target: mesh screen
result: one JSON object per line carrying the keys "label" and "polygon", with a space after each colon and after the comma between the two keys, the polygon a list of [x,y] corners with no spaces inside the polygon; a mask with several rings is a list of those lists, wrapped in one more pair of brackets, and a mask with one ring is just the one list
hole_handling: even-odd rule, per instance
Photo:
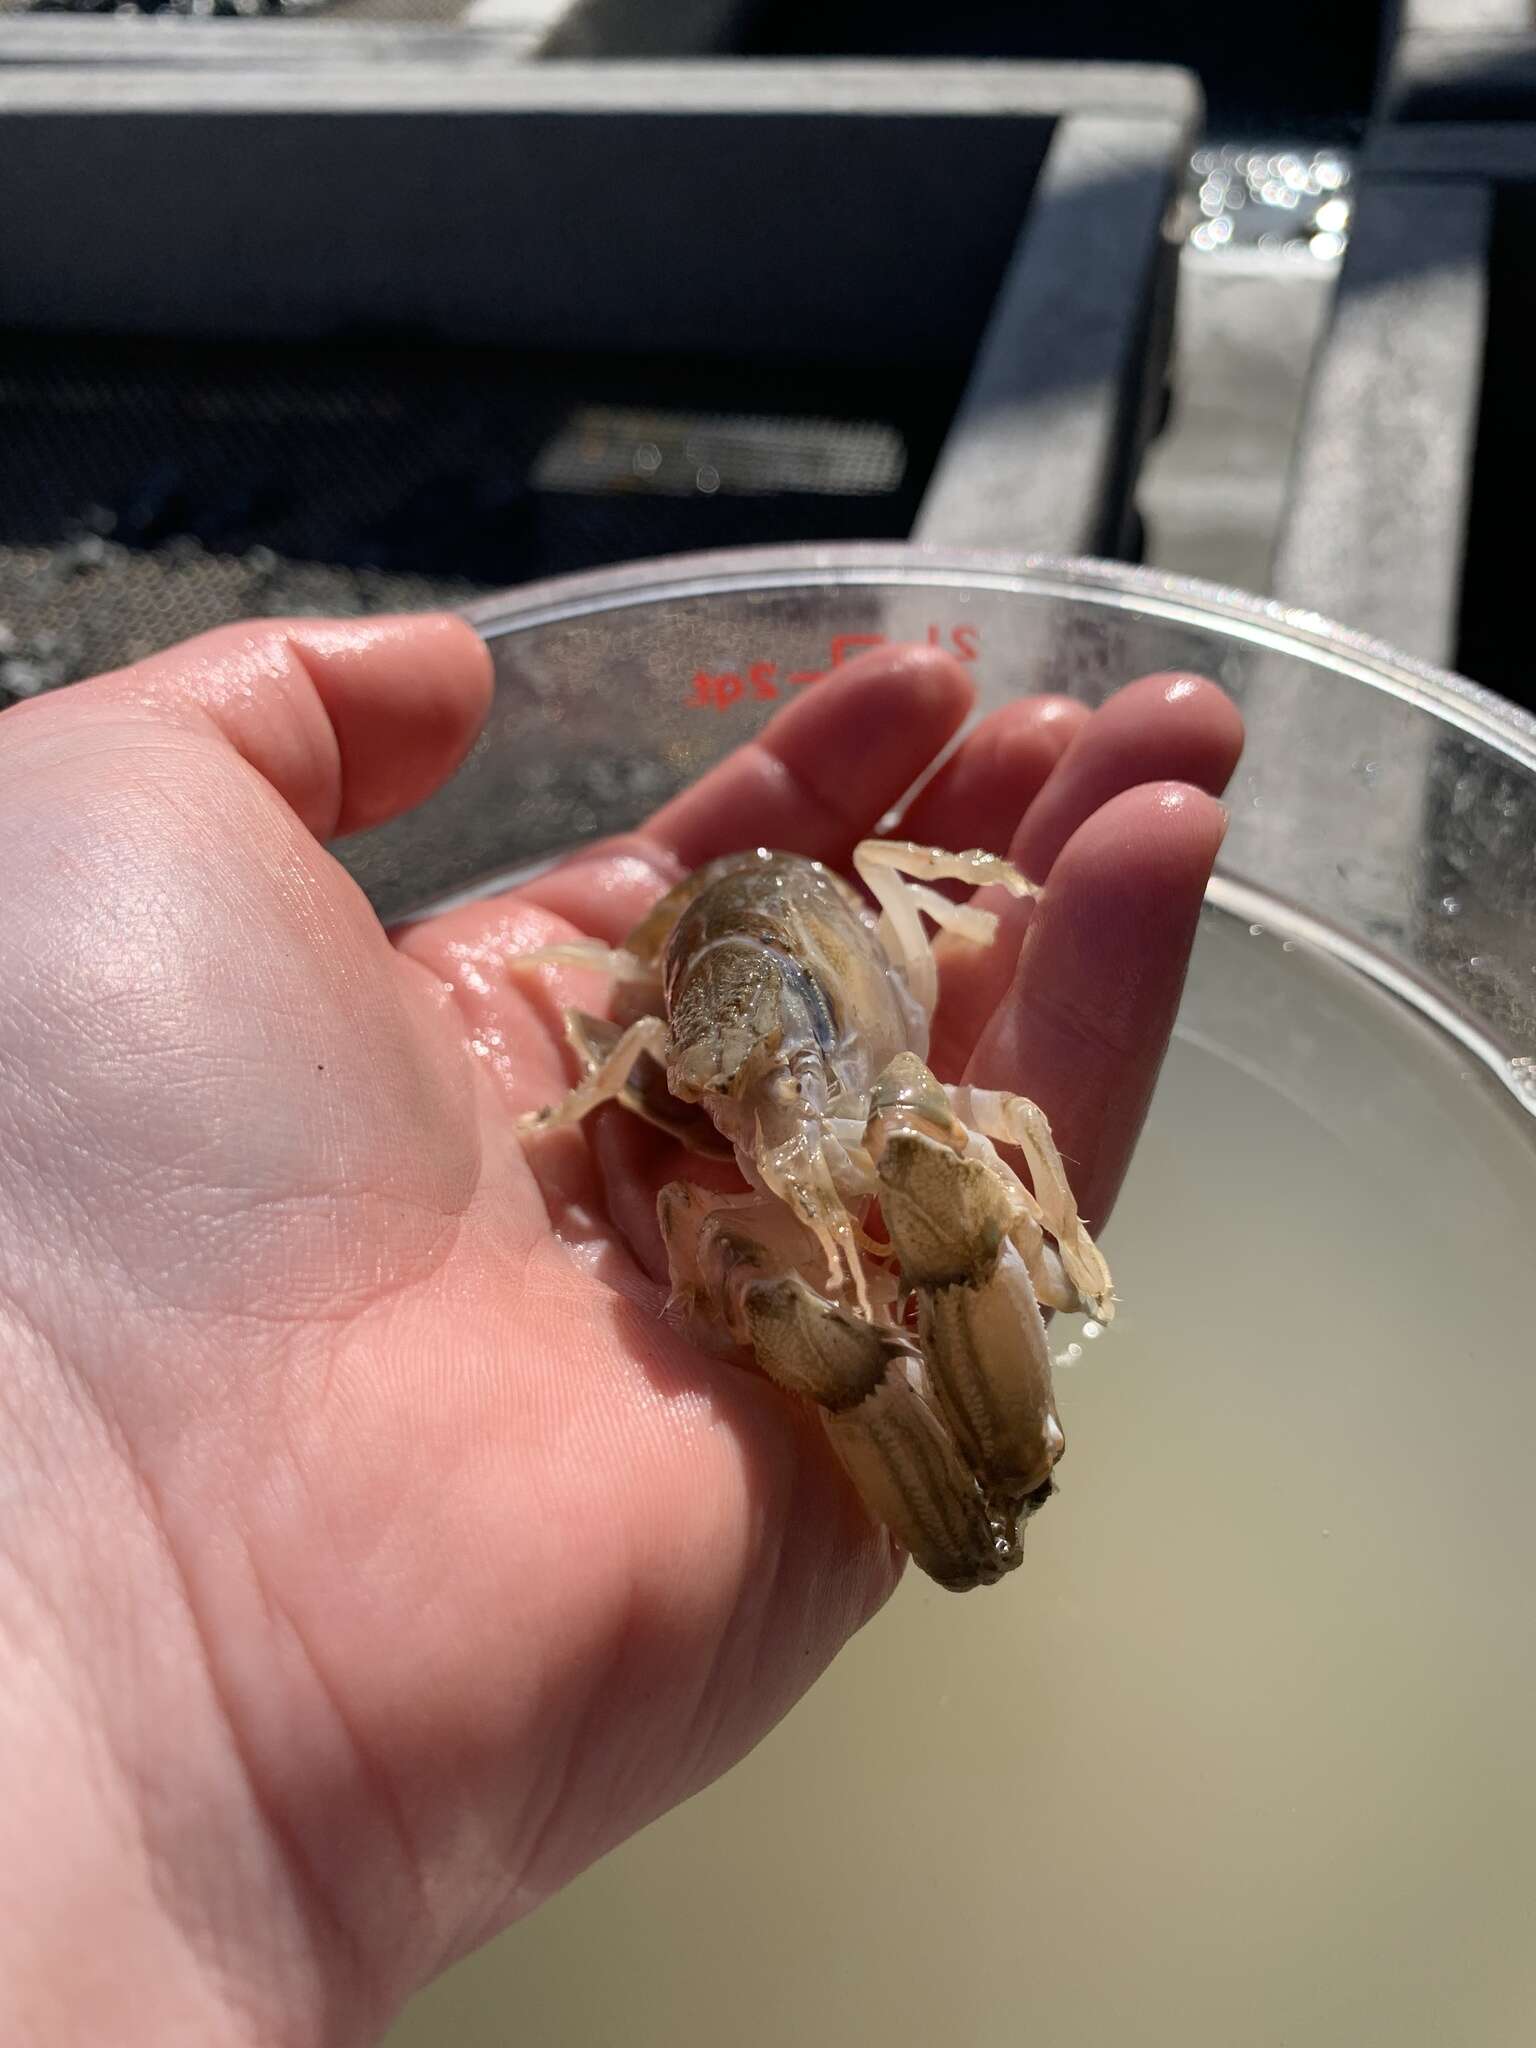
{"label": "mesh screen", "polygon": [[466,20],[475,0],[0,0],[0,14],[142,15],[171,14],[194,18],[291,19],[318,16],[333,22],[384,22],[453,25]]}
{"label": "mesh screen", "polygon": [[119,664],[233,617],[290,613],[358,613],[458,601],[479,591],[604,563],[703,548],[801,540],[904,537],[959,390],[920,380],[700,365],[525,357],[506,352],[344,345],[270,347],[49,339],[0,336],[0,687],[14,697]]}

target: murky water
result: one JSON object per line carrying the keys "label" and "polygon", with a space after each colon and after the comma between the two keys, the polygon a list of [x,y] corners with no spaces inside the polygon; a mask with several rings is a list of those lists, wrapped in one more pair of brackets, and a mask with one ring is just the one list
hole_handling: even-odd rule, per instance
{"label": "murky water", "polygon": [[1003,1590],[955,1600],[913,1577],[811,1696],[741,1769],[631,1844],[416,2004],[390,2047],[777,2048],[850,2039],[1042,2048],[1359,2048],[1528,2048],[1536,2011],[1536,1124],[1494,1080],[1392,999],[1282,936],[1210,910],[1158,1104],[1108,1243],[1125,1308],[1112,1333],[1089,1343],[1063,1323],[1056,1341],[1083,1354],[1058,1380],[1070,1447],[1060,1496],[1031,1527],[1025,1570]]}

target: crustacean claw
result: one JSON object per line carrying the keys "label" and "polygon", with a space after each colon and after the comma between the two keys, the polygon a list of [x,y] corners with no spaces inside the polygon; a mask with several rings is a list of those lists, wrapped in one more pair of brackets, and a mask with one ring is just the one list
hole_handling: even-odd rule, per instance
{"label": "crustacean claw", "polygon": [[1028,1270],[1010,1235],[1018,1207],[1010,1192],[980,1161],[960,1157],[950,1146],[914,1131],[900,1131],[885,1141],[878,1163],[882,1212],[897,1252],[903,1281],[917,1296],[919,1334],[936,1398],[964,1454],[1001,1498],[1016,1507],[1045,1488],[1066,1443],[1055,1412],[1048,1339]]}
{"label": "crustacean claw", "polygon": [[817,1262],[816,1240],[780,1205],[748,1200],[721,1207],[704,1191],[671,1182],[659,1196],[658,1213],[674,1276],[674,1305],[706,1323],[714,1320],[751,1349],[758,1367],[777,1385],[816,1404],[832,1445],[867,1505],[937,1582],[956,1590],[991,1581],[1019,1563],[1015,1516],[991,1505],[926,1392],[922,1354],[905,1333],[890,1323],[876,1323],[824,1298],[804,1275]]}
{"label": "crustacean claw", "polygon": [[827,1435],[870,1510],[896,1535],[926,1572],[947,1589],[964,1590],[996,1579],[1016,1566],[1021,1555],[1012,1518],[995,1510],[922,1390],[922,1356],[901,1331],[862,1320],[816,1295],[797,1274],[760,1283],[748,1292],[744,1311],[757,1363],[777,1383],[818,1403]]}

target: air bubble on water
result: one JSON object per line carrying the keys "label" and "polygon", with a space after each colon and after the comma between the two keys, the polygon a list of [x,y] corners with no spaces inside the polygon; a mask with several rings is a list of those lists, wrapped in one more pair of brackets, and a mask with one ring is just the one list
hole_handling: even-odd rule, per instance
{"label": "air bubble on water", "polygon": [[1509,1063],[1510,1078],[1520,1092],[1536,1102],[1536,1057],[1522,1055],[1511,1059]]}
{"label": "air bubble on water", "polygon": [[1473,971],[1481,971],[1489,965],[1486,956],[1474,955],[1469,957],[1467,964],[1469,969]]}
{"label": "air bubble on water", "polygon": [[1084,1321],[1081,1330],[1081,1335],[1083,1339],[1091,1341],[1098,1338],[1103,1332],[1103,1325],[1095,1319],[1090,1318]]}
{"label": "air bubble on water", "polygon": [[1355,774],[1360,781],[1368,786],[1375,782],[1379,773],[1379,763],[1371,759],[1362,759],[1356,763]]}
{"label": "air bubble on water", "polygon": [[1083,1355],[1083,1346],[1075,1341],[1068,1344],[1062,1352],[1056,1354],[1053,1359],[1053,1365],[1058,1368],[1072,1367],[1079,1363]]}
{"label": "air bubble on water", "polygon": [[1264,935],[1265,927],[1260,923],[1250,923],[1248,930],[1250,936],[1260,937]]}
{"label": "air bubble on water", "polygon": [[1296,942],[1289,940],[1282,941],[1282,951],[1287,954],[1295,953],[1296,949]]}
{"label": "air bubble on water", "polygon": [[1460,899],[1453,894],[1446,894],[1440,900],[1440,907],[1447,916],[1456,916],[1461,908]]}

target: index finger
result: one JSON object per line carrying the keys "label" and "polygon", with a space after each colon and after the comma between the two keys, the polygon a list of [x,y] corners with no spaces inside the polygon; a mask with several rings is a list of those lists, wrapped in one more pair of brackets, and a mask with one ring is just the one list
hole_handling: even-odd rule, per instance
{"label": "index finger", "polygon": [[615,944],[638,922],[657,895],[689,871],[724,853],[762,845],[844,866],[854,846],[910,789],[963,723],[974,702],[974,687],[956,661],[927,646],[877,648],[857,658],[784,708],[757,734],[622,839],[591,845],[517,891],[518,898],[571,921],[595,937]]}
{"label": "index finger", "polygon": [[930,646],[878,648],[858,657],[777,714],[756,736],[654,815],[642,831],[690,869],[722,853],[759,843],[842,865],[857,842],[909,789],[962,724],[974,701],[974,688],[958,663]]}

